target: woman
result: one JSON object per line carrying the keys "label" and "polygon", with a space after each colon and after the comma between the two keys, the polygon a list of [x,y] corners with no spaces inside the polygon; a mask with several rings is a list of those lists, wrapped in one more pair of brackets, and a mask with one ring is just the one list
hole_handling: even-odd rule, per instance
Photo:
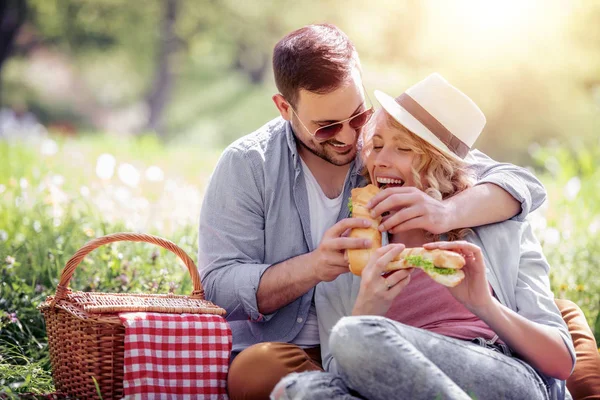
{"label": "woman", "polygon": [[[375,251],[361,278],[348,274],[318,286],[315,298],[319,323],[323,363],[326,373],[313,372],[285,377],[275,389],[272,397],[285,398],[452,399],[487,398],[561,399],[565,397],[564,381],[573,370],[575,357],[571,339],[554,301],[549,286],[548,265],[528,222],[507,221],[472,229],[449,232],[439,238],[420,230],[391,234],[390,244]],[[414,187],[440,199],[456,195],[473,184],[469,174],[469,151],[485,124],[485,117],[472,101],[435,73],[412,87],[396,99],[379,92],[375,95],[383,107],[376,116],[374,129],[365,130],[364,153],[368,175],[374,184],[387,183],[386,190],[405,194]],[[446,288],[436,283],[420,270],[401,270],[385,277],[383,268],[407,246],[456,251],[465,257],[465,279],[455,288]],[[414,210],[402,209],[398,195],[381,195],[387,206],[376,197],[371,205],[373,217],[396,201],[397,214],[411,214]],[[384,216],[387,226],[396,216]]]}

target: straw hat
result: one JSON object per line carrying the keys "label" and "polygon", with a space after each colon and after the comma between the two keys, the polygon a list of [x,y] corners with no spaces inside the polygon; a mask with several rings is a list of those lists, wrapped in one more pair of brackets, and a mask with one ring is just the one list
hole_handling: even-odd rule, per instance
{"label": "straw hat", "polygon": [[486,124],[486,119],[479,107],[466,95],[450,84],[438,73],[434,73],[411,87],[398,97],[394,98],[378,90],[375,91],[375,96],[386,112],[406,128],[438,149],[449,156],[465,162],[465,158]]}

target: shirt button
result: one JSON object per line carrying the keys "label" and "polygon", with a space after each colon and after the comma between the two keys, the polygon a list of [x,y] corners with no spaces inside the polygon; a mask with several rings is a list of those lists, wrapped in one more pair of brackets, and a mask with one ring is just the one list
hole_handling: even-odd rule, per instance
{"label": "shirt button", "polygon": [[302,323],[303,322],[303,318],[297,318],[297,322],[300,323]]}

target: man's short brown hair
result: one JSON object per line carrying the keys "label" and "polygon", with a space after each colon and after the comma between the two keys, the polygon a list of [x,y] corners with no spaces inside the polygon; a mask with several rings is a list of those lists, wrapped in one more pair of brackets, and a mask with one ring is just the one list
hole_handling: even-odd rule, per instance
{"label": "man's short brown hair", "polygon": [[279,41],[274,48],[273,59],[273,67],[276,86],[285,99],[294,106],[297,101],[300,89],[320,94],[330,93],[341,86],[348,78],[355,67],[361,68],[358,55],[354,46],[345,33],[335,26],[328,24],[320,24],[307,26],[292,32]]}

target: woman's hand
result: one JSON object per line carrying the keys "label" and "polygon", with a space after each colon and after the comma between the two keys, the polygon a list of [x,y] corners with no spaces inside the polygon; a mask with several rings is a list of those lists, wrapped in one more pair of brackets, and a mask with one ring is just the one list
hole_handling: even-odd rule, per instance
{"label": "woman's hand", "polygon": [[390,307],[394,298],[399,295],[404,288],[409,282],[412,269],[406,269],[395,271],[389,274],[384,274],[386,266],[405,249],[404,244],[390,244],[376,250],[372,255],[369,262],[362,272],[361,284],[352,315],[377,315],[384,316]]}
{"label": "woman's hand", "polygon": [[386,212],[391,213],[380,226],[380,231],[387,231],[393,234],[414,229],[422,229],[435,234],[440,234],[449,231],[447,224],[452,216],[447,203],[435,199],[424,192],[414,187],[392,187],[383,190],[379,193],[367,204],[367,208],[371,209],[371,216],[375,218]]}
{"label": "woman's hand", "polygon": [[423,247],[428,250],[439,249],[453,251],[462,255],[465,259],[466,263],[462,270],[466,276],[462,282],[455,287],[448,288],[457,301],[461,303],[472,312],[477,315],[486,308],[494,305],[492,296],[486,276],[486,270],[483,255],[479,247],[471,243],[464,241],[455,241],[451,242],[437,242],[425,244]]}

